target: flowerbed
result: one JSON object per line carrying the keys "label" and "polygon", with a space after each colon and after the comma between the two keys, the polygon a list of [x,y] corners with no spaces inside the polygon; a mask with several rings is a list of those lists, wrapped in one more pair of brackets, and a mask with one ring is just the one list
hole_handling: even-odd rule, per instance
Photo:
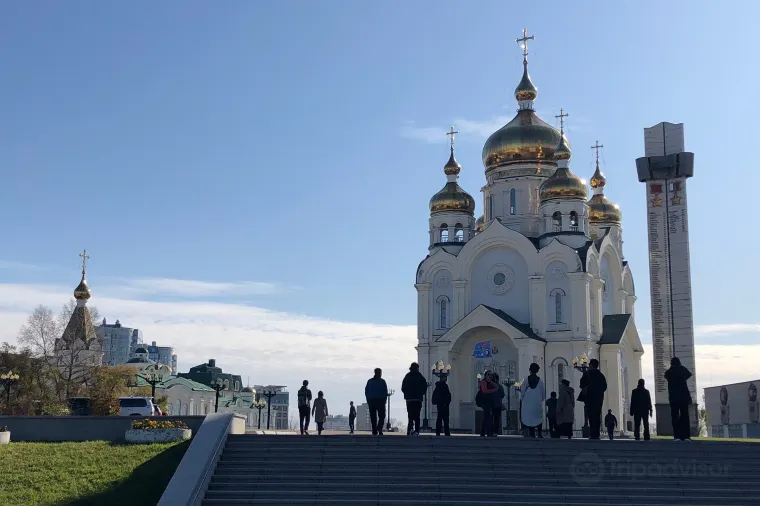
{"label": "flowerbed", "polygon": [[132,423],[132,429],[128,430],[125,435],[125,440],[130,443],[165,443],[190,439],[192,432],[184,423],[180,421],[137,420]]}

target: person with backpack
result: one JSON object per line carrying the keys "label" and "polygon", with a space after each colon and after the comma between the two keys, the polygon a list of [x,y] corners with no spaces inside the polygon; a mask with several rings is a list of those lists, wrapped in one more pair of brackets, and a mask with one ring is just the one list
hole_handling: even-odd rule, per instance
{"label": "person with backpack", "polygon": [[303,380],[303,386],[297,391],[297,399],[299,415],[300,435],[308,435],[308,431],[310,420],[312,393],[310,389],[308,389],[309,380]]}
{"label": "person with backpack", "polygon": [[350,434],[354,434],[355,428],[355,420],[357,416],[357,412],[353,401],[350,401],[349,418],[349,424]]}

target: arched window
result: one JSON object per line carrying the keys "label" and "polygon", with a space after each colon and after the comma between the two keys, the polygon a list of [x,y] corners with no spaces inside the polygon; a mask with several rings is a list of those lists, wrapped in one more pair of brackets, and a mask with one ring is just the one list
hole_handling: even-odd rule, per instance
{"label": "arched window", "polygon": [[464,240],[464,234],[462,226],[459,222],[455,226],[455,240],[458,242],[463,242]]}
{"label": "arched window", "polygon": [[441,242],[448,242],[448,225],[444,223],[445,224],[441,224],[440,230],[441,238]]}
{"label": "arched window", "polygon": [[553,226],[553,230],[554,232],[558,232],[562,230],[562,216],[560,212],[556,211],[552,216]]}
{"label": "arched window", "polygon": [[557,366],[557,370],[558,384],[561,384],[562,381],[565,377],[565,364],[563,363],[558,363]]}
{"label": "arched window", "polygon": [[570,227],[572,231],[577,231],[578,229],[578,216],[576,212],[575,211],[571,211],[570,216]]}
{"label": "arched window", "polygon": [[509,193],[510,209],[510,214],[515,216],[516,212],[516,189],[512,188]]}
{"label": "arched window", "polygon": [[563,323],[562,316],[562,295],[559,291],[554,295],[555,303],[555,323]]}
{"label": "arched window", "polygon": [[438,302],[439,310],[439,318],[438,322],[439,324],[439,328],[444,329],[448,328],[448,319],[449,301],[447,297],[444,296],[440,297]]}

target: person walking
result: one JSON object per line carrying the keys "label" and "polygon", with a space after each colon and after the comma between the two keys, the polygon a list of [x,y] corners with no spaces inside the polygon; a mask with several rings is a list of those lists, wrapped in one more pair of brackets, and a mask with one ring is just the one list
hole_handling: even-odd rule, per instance
{"label": "person walking", "polygon": [[312,392],[308,388],[309,381],[304,379],[302,386],[297,393],[297,402],[299,414],[299,423],[301,435],[308,435],[308,431],[310,420],[310,416],[312,396]]}
{"label": "person walking", "polygon": [[580,382],[581,393],[578,398],[584,402],[587,416],[589,420],[589,439],[600,439],[601,413],[605,393],[607,389],[607,384],[605,376],[599,369],[599,361],[595,358],[590,360],[589,364],[589,368],[583,375]]}
{"label": "person walking", "polygon": [[546,414],[549,430],[550,437],[554,438],[558,437],[557,430],[556,412],[557,406],[557,392],[552,391],[550,395],[550,398],[546,400]]}
{"label": "person walking", "polygon": [[645,387],[645,380],[639,378],[637,388],[632,391],[630,409],[630,414],[634,420],[634,434],[635,440],[640,440],[640,430],[642,422],[644,427],[644,441],[650,441],[649,422],[649,417],[653,415],[653,407],[650,393]]}
{"label": "person walking", "polygon": [[496,435],[493,432],[493,406],[494,402],[493,398],[498,395],[498,386],[495,382],[491,371],[485,371],[483,377],[478,384],[478,391],[476,395],[476,404],[483,409],[483,419],[480,434],[481,437],[491,437]]}
{"label": "person walking", "polygon": [[542,439],[542,425],[544,416],[543,411],[545,396],[545,389],[543,381],[537,374],[541,367],[536,363],[532,363],[529,368],[530,375],[521,383],[521,415],[523,426],[528,429],[528,435],[532,438],[536,438],[536,432],[538,432],[538,437]]}
{"label": "person walking", "polygon": [[319,391],[317,399],[313,401],[312,414],[317,425],[318,435],[321,435],[324,427],[324,423],[328,414],[329,416],[326,400],[322,391]]}
{"label": "person walking", "polygon": [[450,412],[451,394],[450,390],[447,384],[447,376],[442,376],[436,383],[432,396],[431,403],[437,407],[436,432],[436,436],[440,436],[443,429],[445,436],[450,436],[449,419]]}
{"label": "person walking", "polygon": [[369,379],[365,387],[365,396],[368,406],[373,435],[383,435],[383,425],[385,420],[386,410],[386,403],[388,391],[387,385],[385,381],[382,377],[382,370],[379,368],[375,368],[373,377]]}
{"label": "person walking", "polygon": [[692,373],[680,363],[680,358],[674,357],[671,360],[671,367],[663,374],[668,383],[668,388],[669,400],[671,411],[671,418],[673,429],[674,440],[687,441],[691,441],[690,432],[690,422],[688,410],[693,401],[686,381],[692,376]]}
{"label": "person walking", "polygon": [[569,380],[563,379],[560,386],[557,398],[555,418],[557,425],[558,436],[565,436],[570,440],[572,437],[573,431],[575,399],[574,390],[570,385]]}
{"label": "person walking", "polygon": [[608,409],[608,413],[605,417],[605,424],[608,434],[609,440],[614,440],[614,433],[615,429],[618,425],[617,419],[613,413],[611,409]]}
{"label": "person walking", "polygon": [[350,401],[349,418],[349,424],[350,434],[354,434],[355,430],[355,421],[357,414],[355,406],[353,401]]}
{"label": "person walking", "polygon": [[408,420],[407,435],[419,435],[420,427],[420,416],[423,402],[428,386],[427,381],[420,371],[418,363],[414,362],[410,366],[409,371],[405,376],[402,382],[402,390],[406,404],[408,416]]}
{"label": "person walking", "polygon": [[493,395],[493,433],[498,436],[502,433],[502,414],[504,410],[503,401],[506,395],[503,385],[500,383],[498,373],[493,373],[494,380],[499,390]]}

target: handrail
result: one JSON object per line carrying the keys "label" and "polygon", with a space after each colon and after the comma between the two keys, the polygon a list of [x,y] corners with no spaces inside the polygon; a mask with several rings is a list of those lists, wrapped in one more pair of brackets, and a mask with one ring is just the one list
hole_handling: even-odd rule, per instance
{"label": "handrail", "polygon": [[234,416],[231,417],[223,435],[219,439],[210,458],[207,462],[206,469],[200,480],[196,483],[191,500],[187,506],[194,506],[200,502],[198,498],[203,488],[206,488],[203,484],[207,484],[207,478],[209,477],[209,473],[214,473],[216,466],[211,464],[216,462],[217,458],[227,441],[234,420]]}

